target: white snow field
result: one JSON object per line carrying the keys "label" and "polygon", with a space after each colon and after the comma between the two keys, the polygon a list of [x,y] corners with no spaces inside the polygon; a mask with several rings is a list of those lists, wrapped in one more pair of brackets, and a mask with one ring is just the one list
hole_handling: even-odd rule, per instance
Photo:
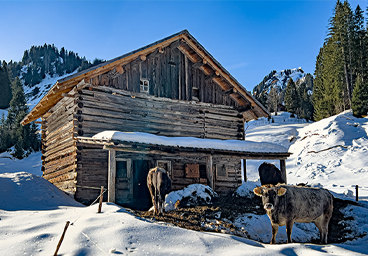
{"label": "white snow field", "polygon": [[[173,226],[169,224],[140,219],[121,207],[110,203],[103,203],[102,213],[97,214],[97,204],[87,207],[78,203],[41,177],[40,156],[38,152],[23,160],[11,160],[8,153],[0,154],[0,255],[53,255],[66,222],[71,222],[59,251],[58,255],[167,255],[328,255],[368,255],[367,235],[368,229],[368,194],[365,182],[368,177],[368,142],[367,138],[368,118],[357,119],[348,111],[336,116],[313,123],[307,123],[295,118],[289,118],[289,113],[281,113],[274,117],[274,124],[265,119],[249,122],[246,139],[250,141],[259,141],[278,144],[287,148],[294,154],[286,161],[287,167],[288,183],[293,184],[301,182],[330,189],[336,197],[355,199],[355,184],[360,186],[360,206],[351,206],[345,209],[345,214],[351,217],[352,237],[358,235],[362,237],[344,243],[323,245],[297,242],[309,240],[319,235],[314,224],[295,224],[292,237],[296,243],[269,245],[271,230],[270,221],[266,215],[247,214],[238,218],[234,224],[242,226],[246,229],[252,240],[227,234],[192,231]],[[236,195],[250,195],[253,188],[259,184],[257,167],[261,164],[256,161],[247,161],[247,173],[248,181],[239,188]],[[183,190],[167,197],[173,201],[188,194]],[[280,228],[276,242],[284,242],[286,235],[285,229]],[[197,189],[200,196],[203,190],[200,186],[192,186],[189,190]]]}

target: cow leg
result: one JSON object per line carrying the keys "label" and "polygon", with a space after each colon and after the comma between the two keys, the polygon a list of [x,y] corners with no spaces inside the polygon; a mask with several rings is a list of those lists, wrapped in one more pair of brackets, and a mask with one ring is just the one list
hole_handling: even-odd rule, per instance
{"label": "cow leg", "polygon": [[287,221],[286,225],[287,239],[287,243],[292,243],[291,234],[292,234],[292,230],[294,222],[295,221],[289,220],[291,221]]}
{"label": "cow leg", "polygon": [[275,244],[276,242],[276,237],[278,230],[278,225],[276,225],[272,224],[272,237],[270,245],[271,244]]}
{"label": "cow leg", "polygon": [[[325,234],[323,224],[323,215],[319,217],[314,221],[314,222],[319,231],[320,235],[320,243],[323,244],[325,239]],[[326,237],[327,239],[327,234]]]}
{"label": "cow leg", "polygon": [[328,216],[324,215],[322,222],[322,228],[321,241],[321,245],[322,243],[327,244],[328,228],[328,226],[331,216]]}

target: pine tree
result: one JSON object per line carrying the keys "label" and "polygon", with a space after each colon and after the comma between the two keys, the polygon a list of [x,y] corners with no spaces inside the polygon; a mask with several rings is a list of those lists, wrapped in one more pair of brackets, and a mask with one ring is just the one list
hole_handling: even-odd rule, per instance
{"label": "pine tree", "polygon": [[276,88],[274,86],[270,91],[270,92],[267,99],[267,104],[266,102],[267,107],[270,112],[275,112],[277,116],[277,109],[279,102],[279,95]]}
{"label": "pine tree", "polygon": [[7,62],[3,62],[2,68],[0,65],[0,109],[5,109],[9,107],[9,104],[12,97],[12,93],[11,90],[9,77],[8,73],[8,69],[6,63]]}
{"label": "pine tree", "polygon": [[301,118],[303,118],[307,120],[313,120],[313,114],[314,110],[311,96],[308,92],[307,84],[304,82],[302,82],[297,89],[298,93],[299,103],[298,109],[299,107],[299,111],[298,111]]}
{"label": "pine tree", "polygon": [[363,83],[367,78],[367,53],[368,55],[367,49],[368,51],[367,44],[367,34],[364,25],[364,13],[360,6],[358,5],[355,11],[354,16],[354,45],[355,49],[354,53],[354,59],[356,60],[355,65],[355,77],[359,76]]}
{"label": "pine tree", "polygon": [[354,88],[352,102],[352,106],[353,114],[358,117],[361,117],[368,114],[368,85],[366,80],[365,82],[359,77],[358,77]]}
{"label": "pine tree", "polygon": [[286,87],[285,95],[284,99],[285,105],[287,111],[295,114],[299,114],[301,113],[297,113],[299,108],[299,99],[297,91],[296,86],[292,78],[290,78]]}

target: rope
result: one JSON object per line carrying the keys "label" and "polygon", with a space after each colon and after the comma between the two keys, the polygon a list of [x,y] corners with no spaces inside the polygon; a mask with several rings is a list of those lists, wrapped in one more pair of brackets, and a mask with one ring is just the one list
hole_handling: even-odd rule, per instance
{"label": "rope", "polygon": [[94,187],[84,186],[76,185],[76,187],[85,188],[94,189],[98,189],[99,190],[102,188]]}
{"label": "rope", "polygon": [[104,189],[103,193],[100,194],[91,204],[87,207],[86,208],[78,218],[69,225],[74,225],[77,220],[85,213],[87,209],[91,206],[98,200],[99,200],[99,199],[107,190],[108,189]]}
{"label": "rope", "polygon": [[97,243],[96,243],[86,234],[82,231],[80,232],[88,239],[99,249],[106,255],[108,255],[104,250],[97,245]]}
{"label": "rope", "polygon": [[[87,209],[91,206],[98,200],[99,200],[100,197],[104,195],[103,194],[107,191],[107,189],[104,189],[104,191],[87,207],[86,208],[79,217],[76,218],[78,219],[76,219],[69,225],[76,226],[74,225],[79,218],[85,213]],[[108,255],[103,249],[98,246],[96,242],[95,242],[86,234],[81,230],[79,231],[88,239],[99,249],[106,255]],[[102,188],[97,188],[100,189]],[[80,187],[82,187],[81,185]]]}

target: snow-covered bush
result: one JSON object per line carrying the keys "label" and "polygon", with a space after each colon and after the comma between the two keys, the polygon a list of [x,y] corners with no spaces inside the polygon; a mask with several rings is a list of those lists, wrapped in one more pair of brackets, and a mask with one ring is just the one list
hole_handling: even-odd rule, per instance
{"label": "snow-covered bush", "polygon": [[206,203],[210,203],[212,198],[218,195],[217,194],[216,192],[215,192],[208,186],[200,184],[193,184],[181,190],[171,192],[166,196],[165,201],[165,210],[167,211],[174,210],[176,209],[175,205],[177,201],[181,202],[185,198],[188,205],[186,206],[193,206],[202,204]]}
{"label": "snow-covered bush", "polygon": [[240,197],[252,197],[254,196],[253,189],[257,187],[257,186],[261,186],[259,179],[258,181],[250,181],[246,182],[239,187],[238,188],[234,193],[233,196]]}

